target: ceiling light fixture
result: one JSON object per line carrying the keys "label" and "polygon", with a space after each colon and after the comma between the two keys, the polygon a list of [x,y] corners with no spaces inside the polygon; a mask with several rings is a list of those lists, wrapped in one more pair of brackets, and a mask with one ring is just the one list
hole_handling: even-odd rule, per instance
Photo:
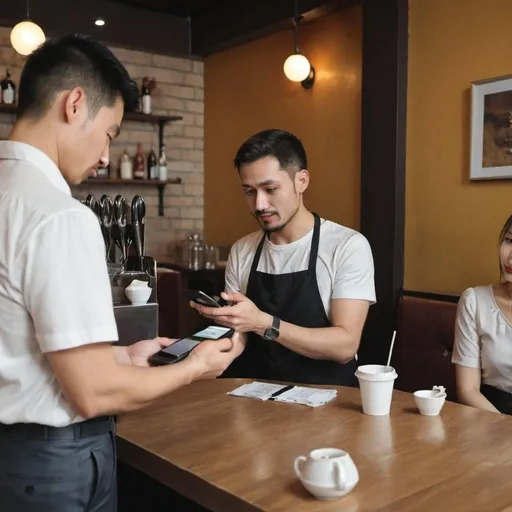
{"label": "ceiling light fixture", "polygon": [[98,26],[104,26],[106,22],[105,21],[103,18],[97,18],[95,21],[95,25]]}
{"label": "ceiling light fixture", "polygon": [[295,8],[294,29],[295,53],[289,56],[285,61],[283,67],[284,74],[290,81],[297,82],[301,82],[301,85],[306,89],[312,88],[315,80],[315,70],[306,57],[300,53],[298,43],[298,26],[303,17],[298,12],[297,0],[294,3]]}
{"label": "ceiling light fixture", "polygon": [[10,36],[10,40],[13,47],[19,54],[26,56],[33,52],[33,51],[45,41],[45,35],[42,29],[36,24],[30,20],[29,11],[29,0],[26,1],[26,19],[15,25],[12,30]]}

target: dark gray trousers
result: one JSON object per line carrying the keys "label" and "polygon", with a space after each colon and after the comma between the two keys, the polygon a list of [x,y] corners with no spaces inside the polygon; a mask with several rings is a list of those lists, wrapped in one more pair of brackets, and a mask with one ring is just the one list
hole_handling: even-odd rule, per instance
{"label": "dark gray trousers", "polygon": [[0,512],[117,512],[116,458],[115,445],[115,424],[113,419],[99,419],[59,429],[44,427],[40,425],[19,425],[12,426],[0,425]]}

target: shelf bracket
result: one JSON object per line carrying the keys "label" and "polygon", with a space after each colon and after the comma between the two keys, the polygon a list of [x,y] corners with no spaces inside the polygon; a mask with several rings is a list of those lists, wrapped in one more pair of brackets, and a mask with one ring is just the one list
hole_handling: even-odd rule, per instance
{"label": "shelf bracket", "polygon": [[157,183],[158,193],[158,215],[161,217],[165,216],[164,215],[164,199],[165,183],[159,183],[158,185]]}
{"label": "shelf bracket", "polygon": [[158,122],[159,132],[158,138],[159,142],[158,153],[159,155],[164,142],[164,129],[166,122],[165,120],[161,119],[160,118]]}

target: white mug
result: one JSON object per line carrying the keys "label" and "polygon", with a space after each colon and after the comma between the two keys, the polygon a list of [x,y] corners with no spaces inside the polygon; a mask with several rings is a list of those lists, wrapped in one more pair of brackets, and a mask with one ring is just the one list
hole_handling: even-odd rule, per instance
{"label": "white mug", "polygon": [[311,493],[320,498],[337,498],[343,496],[352,490],[359,481],[359,476],[358,471],[352,459],[348,453],[342,450],[333,448],[324,448],[311,451],[308,457],[302,456],[297,457],[294,462],[294,468],[297,476]]}

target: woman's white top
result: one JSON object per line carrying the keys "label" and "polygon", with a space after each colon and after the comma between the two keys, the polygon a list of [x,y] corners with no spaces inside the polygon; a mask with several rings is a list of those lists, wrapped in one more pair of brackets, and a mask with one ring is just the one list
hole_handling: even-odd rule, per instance
{"label": "woman's white top", "polygon": [[492,286],[481,286],[465,290],[460,299],[458,305],[455,329],[454,349],[452,358],[452,362],[461,366],[481,369],[482,375],[482,383],[492,386],[512,394],[512,324],[498,306],[495,299]]}

